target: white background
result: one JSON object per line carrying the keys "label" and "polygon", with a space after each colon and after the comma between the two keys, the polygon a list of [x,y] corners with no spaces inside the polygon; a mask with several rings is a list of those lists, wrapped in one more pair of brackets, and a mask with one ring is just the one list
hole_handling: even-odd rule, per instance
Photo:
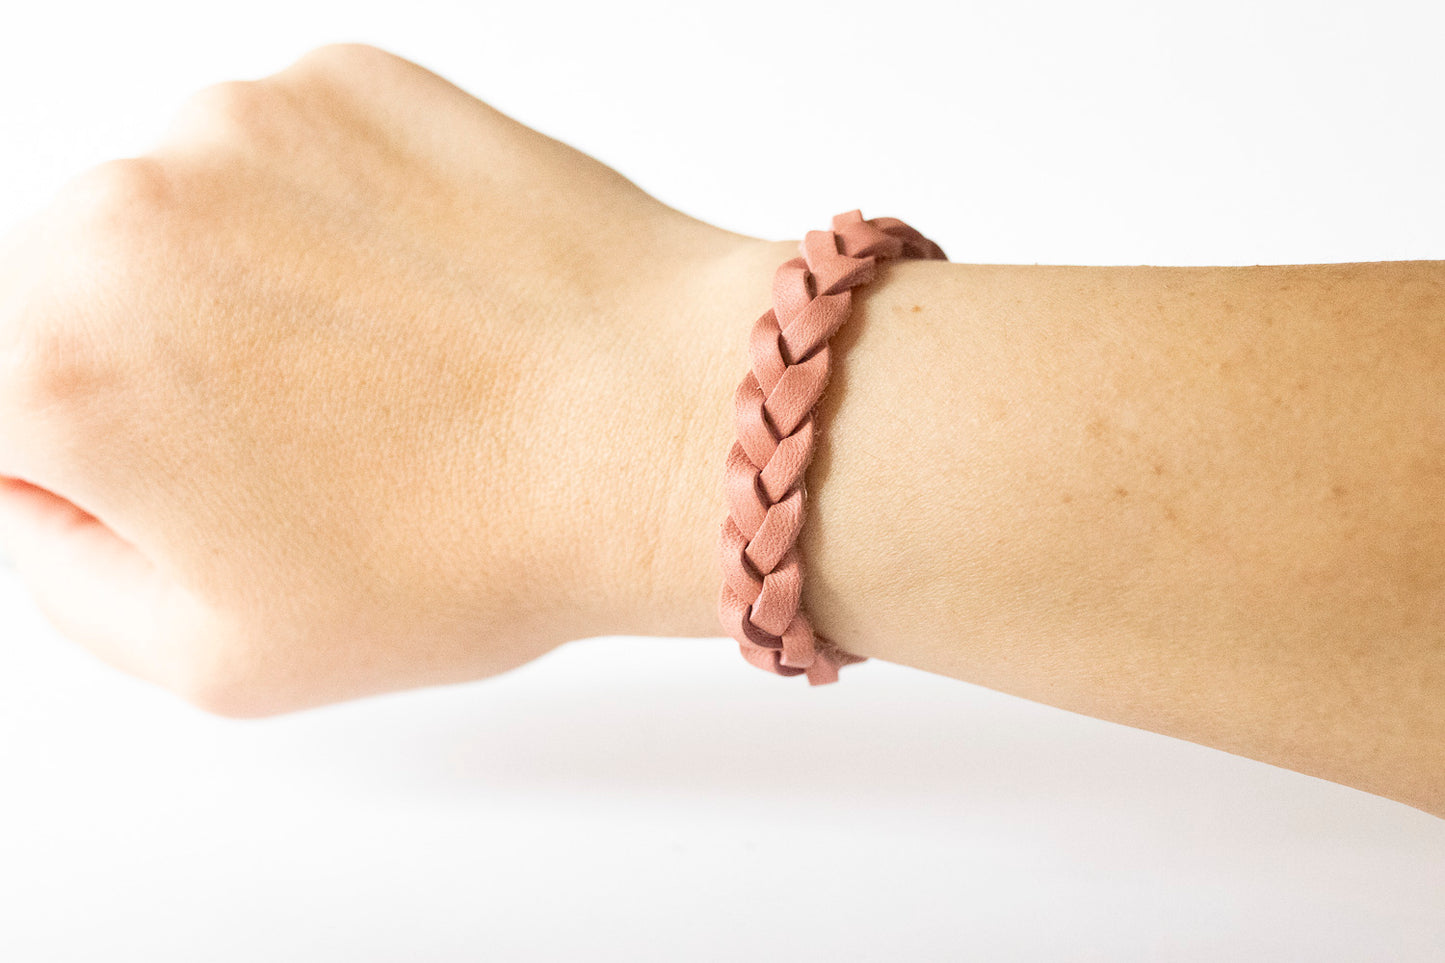
{"label": "white background", "polygon": [[[110,669],[49,628],[8,569],[0,568],[0,960],[37,961],[793,961],[1445,961],[1445,820],[1322,780],[877,661],[844,670],[843,684],[815,689],[746,666],[730,638],[579,641],[508,675],[474,684],[385,696],[262,721],[218,720]],[[1445,143],[1441,57],[1445,18],[1427,3],[828,3],[460,2],[2,3],[0,21],[0,228],[42,203],[65,178],[108,157],[143,152],[184,96],[206,83],[265,75],[321,42],[366,40],[418,61],[528,124],[597,156],[673,206],[734,231],[794,239],[846,209],[905,218],[961,262],[1093,264],[1240,264],[1445,258]]]}

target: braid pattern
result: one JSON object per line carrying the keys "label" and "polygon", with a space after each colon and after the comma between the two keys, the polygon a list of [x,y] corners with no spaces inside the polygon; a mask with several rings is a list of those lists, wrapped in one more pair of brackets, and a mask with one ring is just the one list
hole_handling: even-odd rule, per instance
{"label": "braid pattern", "polygon": [[803,571],[796,544],[805,517],[805,474],[814,453],[815,431],[813,412],[831,374],[829,341],[851,313],[853,288],[874,280],[878,261],[891,258],[947,259],[939,246],[897,218],[862,219],[859,209],[833,216],[831,230],[809,231],[799,245],[800,254],[781,265],[774,275],[771,306],[755,323],[749,342],[751,366],[734,393],[736,437],[725,464],[724,487],[729,514],[722,524],[719,553],[724,578],[719,600],[719,618],[749,663],[783,677],[807,673],[810,686],[836,682],[840,666],[865,661],[816,634],[801,605]]}

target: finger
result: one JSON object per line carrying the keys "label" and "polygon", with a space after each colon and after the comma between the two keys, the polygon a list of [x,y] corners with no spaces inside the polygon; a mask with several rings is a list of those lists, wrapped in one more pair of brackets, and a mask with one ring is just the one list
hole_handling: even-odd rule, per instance
{"label": "finger", "polygon": [[[91,324],[99,313],[85,306],[92,300],[104,305],[110,300],[93,281],[110,270],[93,257],[105,245],[76,230],[86,224],[81,214],[89,198],[103,200],[108,193],[113,199],[97,206],[118,207],[128,161],[104,163],[71,178],[47,207],[14,227],[0,242],[0,477],[31,478],[61,471],[64,453],[82,451],[75,434],[77,412],[106,380],[105,367],[93,356],[104,339]],[[112,214],[93,214],[90,225],[97,226]]]}
{"label": "finger", "polygon": [[23,477],[29,468],[25,463],[26,454],[30,451],[37,420],[26,416],[30,384],[24,376],[26,369],[23,359],[30,347],[29,326],[34,325],[33,296],[38,271],[29,257],[38,245],[33,237],[33,222],[25,222],[0,237],[0,476]]}
{"label": "finger", "polygon": [[129,674],[166,686],[173,670],[164,657],[167,644],[165,615],[176,593],[153,564],[99,520],[66,499],[21,479],[4,477],[0,479],[0,542],[43,614],[61,632],[113,666]]}

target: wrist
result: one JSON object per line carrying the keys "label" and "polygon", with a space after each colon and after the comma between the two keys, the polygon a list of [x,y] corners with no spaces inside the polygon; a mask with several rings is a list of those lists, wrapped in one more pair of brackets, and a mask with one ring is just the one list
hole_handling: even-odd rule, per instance
{"label": "wrist", "polygon": [[[723,468],[737,435],[734,396],[742,377],[752,367],[748,344],[757,317],[771,306],[773,280],[779,266],[799,254],[797,240],[746,245],[717,263],[705,301],[714,309],[691,333],[695,362],[682,367],[677,389],[688,401],[688,423],[677,429],[682,442],[672,462],[671,503],[675,508],[658,531],[652,611],[658,613],[661,627],[651,633],[676,636],[714,636],[726,633],[717,614],[723,574],[718,558],[720,527],[727,513]],[[804,524],[797,544],[804,574],[802,604],[816,632],[852,655],[880,655],[874,632],[860,630],[868,620],[857,618],[857,590],[874,564],[858,525],[889,524],[875,510],[881,478],[873,465],[889,447],[898,420],[869,402],[869,390],[849,389],[850,351],[873,322],[884,327],[916,326],[920,303],[947,265],[933,261],[882,261],[874,281],[853,290],[852,314],[832,340],[831,378],[816,406],[814,453],[807,472]],[[833,437],[841,425],[851,455],[862,454],[867,464],[850,464],[849,477],[830,481]],[[866,364],[876,368],[864,380],[900,374],[890,361],[910,355],[890,350],[880,356],[875,333]],[[903,375],[902,383],[913,384],[912,372]]]}
{"label": "wrist", "polygon": [[689,278],[685,309],[666,313],[666,328],[660,343],[671,359],[658,368],[658,436],[671,442],[662,450],[655,481],[663,486],[647,555],[649,562],[648,594],[638,602],[638,614],[647,621],[645,634],[678,637],[704,637],[724,634],[716,610],[723,575],[717,559],[719,531],[727,510],[722,480],[728,453],[736,437],[734,396],[740,379],[749,367],[748,341],[754,322],[770,306],[773,277],[779,265],[798,254],[798,240],[771,241],[746,238],[712,258]]}
{"label": "wrist", "polygon": [[598,304],[586,327],[556,343],[546,362],[548,374],[519,379],[504,407],[516,429],[506,431],[515,529],[526,534],[516,561],[531,570],[535,596],[517,600],[538,622],[528,631],[555,641],[602,636],[711,636],[723,633],[715,611],[722,573],[716,560],[718,534],[724,511],[722,472],[734,436],[733,393],[748,364],[747,339],[753,322],[769,305],[773,272],[797,251],[797,241],[773,242],[689,226],[688,232],[658,245],[673,254],[646,273],[634,274],[627,294],[610,306]]}

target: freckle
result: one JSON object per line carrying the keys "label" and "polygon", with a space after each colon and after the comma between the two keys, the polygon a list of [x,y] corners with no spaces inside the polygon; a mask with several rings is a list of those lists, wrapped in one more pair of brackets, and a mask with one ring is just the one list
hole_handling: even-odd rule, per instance
{"label": "freckle", "polygon": [[1154,474],[1159,475],[1163,473],[1164,469],[1162,463],[1154,463],[1152,467]]}
{"label": "freckle", "polygon": [[911,308],[911,312],[918,312],[922,311],[921,306],[915,304]]}
{"label": "freckle", "polygon": [[1116,487],[1114,490],[1115,495],[1119,497],[1125,497],[1129,494],[1127,489],[1123,487]]}
{"label": "freckle", "polygon": [[1343,486],[1335,484],[1331,488],[1331,492],[1333,496],[1340,497],[1346,494],[1346,490]]}
{"label": "freckle", "polygon": [[1106,425],[1102,419],[1096,419],[1089,422],[1086,428],[1088,434],[1095,437],[1100,437],[1103,433]]}
{"label": "freckle", "polygon": [[1165,518],[1172,522],[1176,520],[1176,514],[1172,508],[1167,508],[1165,511]]}
{"label": "freckle", "polygon": [[1072,494],[1066,493],[1061,496],[1061,502],[1066,504],[1072,502],[1073,498]]}

